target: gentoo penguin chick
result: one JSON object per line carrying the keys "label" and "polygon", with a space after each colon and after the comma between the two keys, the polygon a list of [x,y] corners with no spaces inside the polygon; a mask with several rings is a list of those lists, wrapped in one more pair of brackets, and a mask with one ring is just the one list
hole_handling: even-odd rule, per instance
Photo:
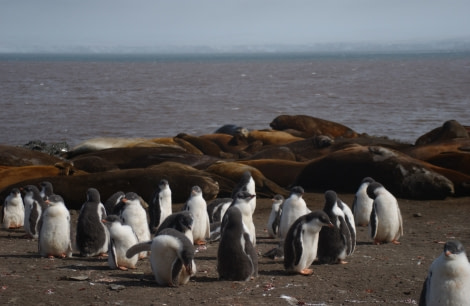
{"label": "gentoo penguin chick", "polygon": [[50,196],[54,194],[53,191],[53,186],[51,182],[47,181],[42,181],[40,184],[41,189],[40,192],[41,197],[45,200]]}
{"label": "gentoo penguin chick", "polygon": [[325,202],[323,210],[328,216],[334,227],[326,227],[322,229],[319,234],[318,253],[318,259],[320,263],[327,264],[346,263],[345,258],[353,253],[356,243],[356,233],[354,219],[351,211],[347,205],[338,198],[336,192],[329,190],[325,192]]}
{"label": "gentoo penguin chick", "polygon": [[367,226],[369,223],[370,216],[372,209],[373,203],[373,199],[370,198],[367,193],[367,188],[371,182],[375,181],[370,177],[365,177],[362,181],[355,195],[352,206],[352,211],[354,216],[355,224],[358,226]]}
{"label": "gentoo penguin chick", "polygon": [[255,182],[250,172],[251,171],[245,171],[237,185],[234,188],[231,195],[232,199],[235,198],[238,193],[242,191],[248,192],[250,194],[255,196],[249,202],[251,209],[251,213],[253,214],[256,208],[256,189]]}
{"label": "gentoo penguin chick", "polygon": [[290,190],[290,194],[283,204],[283,207],[280,219],[279,232],[279,236],[281,240],[281,249],[282,247],[282,242],[286,236],[289,229],[294,222],[300,217],[310,212],[310,211],[307,207],[305,200],[303,199],[304,189],[300,186],[295,186]]}
{"label": "gentoo penguin chick", "polygon": [[140,252],[147,251],[151,251],[150,256],[151,267],[156,281],[159,285],[176,287],[175,286],[186,284],[189,280],[191,276],[195,275],[196,271],[196,265],[194,261],[195,248],[190,240],[182,233],[172,228],[168,228],[163,230],[156,236],[152,240],[139,243],[128,250],[126,256],[131,257]]}
{"label": "gentoo penguin chick", "polygon": [[230,206],[233,200],[232,198],[217,198],[213,200],[207,205],[208,216],[209,214],[209,219],[211,224],[215,222],[221,222],[226,211]]}
{"label": "gentoo penguin chick", "polygon": [[172,214],[172,195],[170,187],[168,182],[166,179],[162,179],[159,183],[157,190],[155,191],[151,201],[149,203],[149,226],[152,233],[155,233],[160,224],[170,215]]}
{"label": "gentoo penguin chick", "polygon": [[193,236],[193,240],[194,244],[201,245],[206,244],[206,239],[210,237],[210,224],[209,217],[207,211],[207,205],[205,200],[203,197],[201,188],[198,186],[193,186],[191,192],[190,196],[186,203],[183,210],[190,211],[194,219],[192,229]]}
{"label": "gentoo penguin chick", "polygon": [[109,233],[106,227],[101,221],[107,216],[104,206],[100,200],[100,195],[97,189],[93,188],[89,188],[86,194],[87,200],[82,206],[79,213],[76,230],[76,244],[81,256],[85,257],[98,256],[107,256],[109,240]]}
{"label": "gentoo penguin chick", "polygon": [[25,209],[24,224],[24,228],[27,237],[36,239],[39,235],[39,229],[38,225],[43,211],[46,209],[46,205],[43,199],[40,195],[39,189],[34,185],[28,185],[23,188],[24,195],[23,200]]}
{"label": "gentoo penguin chick", "polygon": [[275,238],[278,237],[279,229],[280,217],[282,210],[281,206],[284,200],[283,196],[279,194],[276,194],[272,199],[272,207],[271,212],[268,219],[267,226],[268,233],[271,238]]}
{"label": "gentoo penguin chick", "polygon": [[38,247],[38,251],[41,256],[50,258],[59,257],[63,258],[72,256],[72,250],[70,232],[70,215],[68,209],[67,209],[61,196],[57,195],[51,195],[46,202],[47,206],[43,212],[41,219],[40,217]]}
{"label": "gentoo penguin chick", "polygon": [[323,226],[334,227],[327,214],[322,211],[315,211],[299,217],[292,225],[286,235],[284,243],[284,267],[289,272],[299,273],[305,275],[311,275],[314,271],[309,268],[315,259],[317,254],[319,238],[319,233]]}
{"label": "gentoo penguin chick", "polygon": [[2,207],[0,219],[2,223],[2,227],[5,229],[16,229],[21,227],[24,225],[25,211],[22,197],[19,188],[13,188],[10,193],[5,199],[4,203]]}
{"label": "gentoo penguin chick", "polygon": [[445,244],[443,253],[439,257],[434,260],[429,269],[428,275],[424,282],[420,296],[419,305],[425,306],[440,305],[468,305],[470,298],[470,265],[463,246],[459,241],[451,240]]}
{"label": "gentoo penguin chick", "polygon": [[[141,203],[141,199],[138,194],[129,191],[121,201],[125,204],[121,212],[120,216],[122,220],[123,224],[129,225],[133,230],[137,236],[138,241],[147,241],[151,239],[151,235],[150,230],[148,226],[147,214]],[[147,257],[147,253],[143,251],[139,256],[140,259]]]}
{"label": "gentoo penguin chick", "polygon": [[124,197],[125,193],[121,191],[117,191],[108,198],[104,203],[104,205],[107,215],[111,215],[116,214],[114,215],[119,215],[120,213],[119,209],[115,209]]}
{"label": "gentoo penguin chick", "polygon": [[[239,209],[241,213],[242,219],[243,224],[247,229],[252,245],[256,247],[256,229],[253,220],[253,216],[251,206],[251,200],[256,196],[246,191],[241,191],[236,194],[230,207],[235,207]],[[221,229],[223,232],[223,225]]]}
{"label": "gentoo penguin chick", "polygon": [[191,212],[187,211],[180,211],[182,212],[177,212],[170,215],[162,222],[158,228],[156,235],[157,235],[163,230],[167,228],[172,228],[177,230],[184,234],[191,241],[193,241],[192,227],[194,220],[193,216],[192,216]]}
{"label": "gentoo penguin chick", "polygon": [[222,228],[220,241],[218,249],[217,264],[217,269],[220,279],[236,281],[247,281],[252,277],[256,277],[258,273],[258,260],[256,251],[250,240],[249,234],[242,220],[242,212],[236,207],[230,207],[227,211],[222,222]]}
{"label": "gentoo penguin chick", "polygon": [[135,233],[129,225],[122,224],[120,217],[116,215],[109,215],[102,220],[109,232],[110,236],[110,241],[108,249],[108,263],[111,269],[118,269],[122,270],[135,269],[138,259],[137,254],[129,258],[126,257],[126,253],[129,248],[138,243],[137,237]]}
{"label": "gentoo penguin chick", "polygon": [[399,244],[398,240],[403,234],[402,216],[396,198],[383,186],[377,182],[369,183],[367,190],[368,195],[374,200],[369,225],[369,233],[375,244],[390,242],[394,244]]}

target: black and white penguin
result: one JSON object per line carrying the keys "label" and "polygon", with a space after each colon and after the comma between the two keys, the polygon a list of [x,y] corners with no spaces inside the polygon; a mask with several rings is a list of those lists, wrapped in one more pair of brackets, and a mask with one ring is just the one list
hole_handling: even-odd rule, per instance
{"label": "black and white penguin", "polygon": [[464,248],[461,242],[456,240],[450,240],[444,246],[444,251],[439,257],[434,260],[429,269],[428,274],[424,282],[420,297],[419,306],[445,305],[467,305],[470,301],[470,265]]}
{"label": "black and white penguin", "polygon": [[16,229],[24,226],[25,212],[23,201],[20,190],[17,188],[13,188],[10,193],[5,199],[2,208],[0,218],[1,223],[2,221],[2,228],[7,229]]}
{"label": "black and white penguin", "polygon": [[[242,221],[244,225],[247,229],[252,245],[256,247],[256,230],[253,219],[253,213],[251,208],[251,204],[252,200],[255,196],[254,194],[251,194],[247,191],[241,191],[236,194],[230,207],[235,207],[239,209],[241,213],[242,217]],[[223,225],[221,229],[223,232]]]}
{"label": "black and white penguin", "polygon": [[46,205],[42,197],[41,197],[39,189],[34,185],[27,185],[22,189],[24,193],[23,201],[25,209],[24,224],[24,228],[27,237],[35,239],[39,237],[39,221],[41,217],[42,213],[46,208]]}
{"label": "black and white penguin", "polygon": [[305,275],[311,275],[314,271],[309,268],[315,259],[317,254],[319,239],[319,231],[325,226],[330,228],[334,226],[325,212],[321,211],[314,211],[300,217],[291,225],[285,238],[284,245],[284,267],[289,272],[299,273]]}
{"label": "black and white penguin", "polygon": [[155,191],[151,200],[149,203],[149,226],[152,233],[155,233],[160,224],[170,215],[172,214],[172,195],[170,187],[168,182],[166,179],[162,179],[159,183],[157,190]]}
{"label": "black and white penguin", "polygon": [[233,200],[239,192],[244,191],[254,196],[250,201],[251,213],[253,214],[256,208],[256,189],[255,182],[250,172],[251,171],[245,171],[237,185],[234,188],[231,196]]}
{"label": "black and white penguin", "polygon": [[222,228],[220,242],[218,247],[217,264],[217,270],[219,275],[219,279],[237,281],[246,281],[253,277],[257,277],[258,273],[258,260],[256,250],[251,242],[249,234],[242,220],[242,212],[236,207],[230,207],[226,212],[222,224]]}
{"label": "black and white penguin", "polygon": [[328,216],[334,227],[326,227],[322,229],[319,234],[318,253],[317,252],[319,263],[326,264],[346,263],[345,258],[353,253],[356,243],[356,232],[354,220],[352,213],[348,206],[338,198],[336,192],[329,190],[325,192],[325,202],[323,210]]}
{"label": "black and white penguin", "polygon": [[211,224],[215,222],[221,222],[226,211],[230,206],[233,200],[232,198],[217,198],[208,203],[207,208],[208,213],[210,222]]}
{"label": "black and white penguin", "polygon": [[51,195],[46,202],[46,207],[42,214],[39,223],[38,251],[41,256],[50,258],[59,257],[63,258],[72,256],[72,249],[70,233],[70,214],[61,196],[57,195]]}
{"label": "black and white penguin", "polygon": [[42,181],[39,186],[40,186],[40,193],[41,197],[45,200],[50,196],[54,194],[53,190],[53,186],[51,182],[47,181]]}
{"label": "black and white penguin", "polygon": [[174,287],[185,284],[189,281],[190,277],[196,274],[196,266],[194,259],[195,249],[192,242],[182,233],[172,228],[168,228],[163,230],[151,240],[139,243],[128,250],[126,256],[131,257],[138,253],[151,251],[150,260],[151,266],[156,282],[160,285]]}
{"label": "black and white penguin", "polygon": [[192,227],[193,225],[194,219],[190,211],[181,211],[180,212],[176,212],[168,216],[160,225],[156,233],[157,236],[162,230],[168,228],[172,228],[177,230],[186,235],[190,241],[193,241]]}
{"label": "black and white penguin", "polygon": [[301,186],[295,186],[290,190],[290,194],[284,202],[280,219],[279,232],[279,236],[281,240],[281,249],[282,247],[282,242],[287,234],[290,227],[298,218],[306,214],[311,212],[303,198],[304,190]]}
{"label": "black and white penguin", "polygon": [[[141,197],[137,194],[133,192],[128,192],[125,196],[121,201],[125,204],[122,209],[120,215],[123,223],[129,225],[137,235],[138,241],[146,241],[151,240],[151,235],[150,230],[148,226],[147,214],[141,202]],[[143,251],[139,256],[140,259],[147,257],[147,253]]]}
{"label": "black and white penguin", "polygon": [[97,189],[93,188],[89,188],[86,194],[87,200],[82,206],[79,213],[76,230],[76,245],[81,256],[85,257],[98,256],[107,256],[109,240],[109,233],[106,227],[101,221],[107,216],[104,206],[100,200],[100,195]]}
{"label": "black and white penguin", "polygon": [[284,203],[284,198],[281,194],[276,194],[272,199],[272,207],[271,212],[268,219],[267,225],[267,229],[268,233],[271,238],[277,238],[279,233],[280,216],[282,212],[282,208],[281,208],[283,201]]}
{"label": "black and white penguin", "polygon": [[138,255],[136,254],[128,259],[126,255],[127,250],[139,242],[135,233],[129,225],[122,224],[122,221],[118,215],[109,215],[102,220],[109,232],[110,236],[110,241],[108,249],[108,263],[111,269],[118,269],[122,270],[135,269],[138,259]]}
{"label": "black and white penguin", "polygon": [[[117,191],[108,198],[104,203],[104,205],[107,215],[114,215],[112,214],[119,215],[120,213],[120,208],[116,209],[121,202],[122,198],[124,198],[125,194],[123,191]],[[124,205],[123,202],[122,205]]]}
{"label": "black and white penguin", "polygon": [[367,226],[369,223],[370,216],[372,209],[373,203],[373,199],[370,198],[367,193],[367,189],[370,183],[375,181],[370,177],[365,177],[362,181],[355,195],[352,206],[352,211],[354,216],[355,224],[358,226]]}
{"label": "black and white penguin", "polygon": [[394,244],[400,244],[398,240],[403,234],[403,226],[401,214],[397,200],[384,186],[377,182],[369,183],[367,190],[368,195],[374,200],[369,225],[369,233],[375,244],[391,242]]}
{"label": "black and white penguin", "polygon": [[193,218],[193,224],[192,228],[193,238],[193,243],[199,245],[204,245],[206,241],[210,236],[210,224],[209,217],[207,211],[207,204],[203,196],[202,191],[200,187],[196,185],[192,187],[190,196],[183,208],[183,210],[188,211],[192,214]]}

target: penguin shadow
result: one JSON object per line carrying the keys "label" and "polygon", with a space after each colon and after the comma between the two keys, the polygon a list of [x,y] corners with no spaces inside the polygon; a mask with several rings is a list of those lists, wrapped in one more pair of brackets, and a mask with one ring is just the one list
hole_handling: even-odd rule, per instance
{"label": "penguin shadow", "polygon": [[214,261],[215,260],[216,262],[217,258],[216,256],[195,256],[195,259],[200,260]]}
{"label": "penguin shadow", "polygon": [[[76,264],[72,264],[66,266],[58,267],[58,269],[71,270],[92,270],[103,271],[110,270],[109,266],[107,265],[86,265]],[[71,258],[72,259],[74,260],[75,259]],[[63,260],[68,260],[66,259],[65,259]]]}
{"label": "penguin shadow", "polygon": [[198,283],[205,283],[216,282],[220,281],[218,277],[200,276],[193,276],[192,278],[191,276],[191,281]]}
{"label": "penguin shadow", "polygon": [[24,231],[14,230],[8,229],[10,230],[2,230],[3,233],[6,233],[6,235],[2,235],[1,234],[0,239],[5,239],[9,240],[13,239],[17,240],[21,240],[25,239],[30,240],[36,240],[38,239],[33,239],[26,236]]}
{"label": "penguin shadow", "polygon": [[292,273],[285,270],[286,269],[274,270],[266,270],[258,269],[258,275],[267,276],[281,276],[296,275]]}
{"label": "penguin shadow", "polygon": [[40,255],[40,254],[33,252],[29,253],[31,254],[6,254],[0,255],[0,258],[24,258],[28,259],[37,258],[45,258]]}

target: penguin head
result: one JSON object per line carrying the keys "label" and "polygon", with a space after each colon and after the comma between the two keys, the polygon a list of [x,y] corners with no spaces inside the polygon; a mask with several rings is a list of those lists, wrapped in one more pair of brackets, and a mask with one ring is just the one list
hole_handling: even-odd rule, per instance
{"label": "penguin head", "polygon": [[178,220],[179,225],[184,229],[189,229],[191,231],[194,220],[193,215],[188,211],[183,211],[182,213],[181,211],[181,216]]}
{"label": "penguin head", "polygon": [[295,195],[299,197],[302,197],[304,193],[304,191],[303,187],[299,186],[295,186],[291,188],[289,197],[293,195]]}
{"label": "penguin head", "polygon": [[63,198],[59,195],[54,195],[56,194],[52,195],[44,202],[49,206],[52,206],[57,205],[63,203],[64,203]]}
{"label": "penguin head", "polygon": [[329,190],[325,192],[325,201],[324,210],[330,211],[331,210],[332,210],[337,201],[337,196],[336,192],[332,190]]}
{"label": "penguin head", "polygon": [[159,182],[159,186],[158,184],[160,190],[163,190],[169,187],[169,185],[168,180],[164,179],[163,179]]}
{"label": "penguin head", "polygon": [[197,185],[196,185],[192,187],[191,192],[191,196],[197,196],[201,194],[202,196],[202,191],[200,187]]}
{"label": "penguin head", "polygon": [[370,177],[365,177],[361,182],[361,184],[365,184],[365,183],[369,184],[375,181],[374,180],[374,179]]}
{"label": "penguin head", "polygon": [[20,195],[20,189],[18,188],[13,188],[10,193],[10,195],[13,195],[11,196],[16,197]]}
{"label": "penguin head", "polygon": [[449,240],[444,246],[444,252],[446,259],[453,259],[460,254],[465,254],[465,252],[464,247],[460,241],[456,240]]}
{"label": "penguin head", "polygon": [[106,218],[102,219],[102,223],[109,227],[112,226],[113,223],[122,223],[122,221],[120,217],[116,215],[108,215]]}
{"label": "penguin head", "polygon": [[377,189],[383,187],[383,185],[379,183],[374,181],[375,182],[370,183],[368,187],[367,188],[367,194],[371,199],[375,199],[377,197],[376,192]]}
{"label": "penguin head", "polygon": [[314,222],[318,223],[319,226],[326,226],[332,228],[335,226],[331,223],[330,219],[327,214],[323,211],[315,211],[306,215],[306,222],[308,223],[310,222]]}
{"label": "penguin head", "polygon": [[89,188],[87,191],[87,202],[100,202],[100,195],[97,189],[93,188]]}

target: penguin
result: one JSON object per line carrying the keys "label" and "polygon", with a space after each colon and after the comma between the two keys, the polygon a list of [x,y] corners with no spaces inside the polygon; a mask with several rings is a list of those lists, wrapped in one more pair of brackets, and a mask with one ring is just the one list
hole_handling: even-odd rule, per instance
{"label": "penguin", "polygon": [[309,268],[315,259],[317,254],[319,239],[319,231],[325,226],[332,228],[333,226],[327,214],[322,211],[316,211],[300,216],[291,226],[285,237],[284,246],[284,266],[286,271],[306,275],[311,275],[314,271]]}
{"label": "penguin", "polygon": [[151,268],[156,281],[159,285],[166,286],[175,287],[186,284],[192,276],[196,275],[196,265],[194,261],[195,248],[190,240],[182,233],[172,228],[166,228],[151,240],[147,241],[141,242],[133,246],[127,251],[126,256],[131,257],[140,252],[151,252],[150,258]]}
{"label": "penguin", "polygon": [[[125,224],[129,225],[133,229],[137,236],[139,242],[151,240],[151,235],[150,230],[148,226],[147,214],[141,203],[141,199],[138,194],[132,192],[128,192],[122,200],[124,204],[123,208],[120,215],[124,225]],[[139,256],[140,259],[147,257],[147,253],[143,251]]]}
{"label": "penguin", "polygon": [[194,220],[192,229],[193,237],[193,243],[198,245],[202,245],[206,244],[206,239],[210,237],[210,224],[209,217],[207,211],[207,203],[203,197],[201,188],[197,185],[192,187],[190,196],[182,210],[190,211],[193,216]]}
{"label": "penguin", "polygon": [[250,239],[247,229],[242,220],[242,214],[239,208],[231,206],[227,211],[224,216],[222,223],[222,228],[220,241],[217,253],[217,270],[219,275],[219,279],[235,281],[246,281],[253,277],[258,277],[258,260],[256,251]]}
{"label": "penguin", "polygon": [[149,219],[150,217],[149,225],[151,232],[155,233],[160,224],[170,215],[172,214],[172,195],[170,187],[168,182],[166,179],[162,179],[159,183],[157,190],[155,191],[151,201],[149,203]]}
{"label": "penguin", "polygon": [[5,198],[4,203],[2,207],[0,219],[2,223],[2,227],[5,229],[16,229],[24,226],[25,211],[22,197],[19,188],[13,188],[10,192],[10,194]]}
{"label": "penguin", "polygon": [[172,228],[177,230],[187,236],[190,241],[193,241],[192,227],[194,220],[193,216],[192,216],[191,212],[187,211],[180,211],[182,212],[177,212],[170,215],[161,223],[157,230],[156,235],[157,235],[163,230],[167,228]]}
{"label": "penguin", "polygon": [[100,195],[97,189],[93,188],[89,188],[86,194],[87,200],[82,206],[80,210],[76,227],[76,244],[81,256],[85,257],[98,256],[107,256],[109,240],[109,233],[106,227],[101,221],[107,216],[104,206],[100,200]]}
{"label": "penguin", "polygon": [[23,188],[24,195],[23,199],[25,211],[24,222],[24,229],[27,237],[37,239],[39,235],[39,221],[41,217],[42,213],[45,209],[46,205],[42,197],[41,197],[39,189],[34,185],[28,185]]}
{"label": "penguin", "polygon": [[58,195],[51,195],[46,202],[46,207],[39,222],[38,252],[41,256],[50,258],[59,257],[63,258],[72,256],[72,249],[70,233],[70,213],[65,205],[62,197]]}
{"label": "penguin", "polygon": [[269,237],[274,238],[278,237],[279,229],[280,217],[282,210],[281,206],[284,200],[284,199],[283,195],[277,194],[272,198],[272,207],[271,212],[268,219],[267,226]]}
{"label": "penguin", "polygon": [[250,201],[251,213],[253,214],[256,208],[256,189],[255,182],[250,172],[251,171],[245,171],[237,185],[234,188],[231,195],[232,199],[236,197],[237,194],[241,191],[247,191],[250,195],[255,195]]}
{"label": "penguin", "polygon": [[365,177],[362,181],[355,195],[352,206],[352,210],[356,226],[368,226],[369,222],[370,216],[372,209],[373,200],[368,196],[367,192],[367,188],[371,182],[375,181],[370,177]]}
{"label": "penguin", "polygon": [[354,252],[356,241],[356,235],[355,224],[352,213],[348,206],[338,198],[337,194],[332,190],[325,191],[325,202],[323,210],[328,216],[334,227],[326,227],[322,229],[319,234],[318,251],[318,259],[321,264],[334,264],[339,263],[344,264],[346,263],[345,258]]}
{"label": "penguin", "polygon": [[125,193],[121,191],[117,191],[108,198],[104,203],[104,205],[107,215],[111,215],[114,214],[119,215],[119,209],[115,209],[124,197],[125,195]]}
{"label": "penguin", "polygon": [[439,257],[434,260],[429,269],[428,274],[424,282],[420,296],[419,303],[420,306],[444,305],[468,305],[470,298],[470,265],[464,248],[461,242],[456,240],[450,240],[444,246],[444,250]]}
{"label": "penguin", "polygon": [[207,205],[208,216],[209,214],[209,219],[211,224],[215,222],[221,222],[226,211],[229,207],[231,204],[233,200],[232,198],[217,198],[213,200]]}
{"label": "penguin", "polygon": [[[252,245],[256,247],[256,229],[253,220],[251,205],[251,200],[256,196],[253,194],[251,194],[247,191],[241,191],[236,194],[230,207],[235,207],[239,209],[241,213],[242,219],[244,225],[247,229]],[[220,230],[223,231],[223,225]]]}
{"label": "penguin", "polygon": [[294,186],[290,191],[288,198],[284,201],[283,206],[282,212],[280,218],[279,231],[279,235],[281,242],[281,250],[282,248],[282,242],[286,236],[289,229],[292,224],[300,217],[310,212],[303,197],[304,189],[300,186]]}
{"label": "penguin", "polygon": [[45,200],[50,196],[54,194],[53,190],[53,186],[51,182],[47,181],[42,181],[40,184],[41,189],[40,192],[41,197]]}
{"label": "penguin", "polygon": [[377,182],[372,182],[367,188],[367,193],[373,200],[373,207],[371,213],[369,225],[369,233],[375,244],[391,242],[394,244],[401,244],[398,240],[403,234],[403,229],[402,218],[398,203],[396,199],[384,186]]}
{"label": "penguin", "polygon": [[122,221],[118,215],[108,215],[102,221],[108,229],[110,236],[110,240],[108,250],[108,263],[111,269],[119,269],[125,271],[129,269],[135,269],[138,259],[137,254],[128,258],[126,257],[126,253],[129,248],[138,243],[137,237],[135,233],[129,225],[122,224]]}

